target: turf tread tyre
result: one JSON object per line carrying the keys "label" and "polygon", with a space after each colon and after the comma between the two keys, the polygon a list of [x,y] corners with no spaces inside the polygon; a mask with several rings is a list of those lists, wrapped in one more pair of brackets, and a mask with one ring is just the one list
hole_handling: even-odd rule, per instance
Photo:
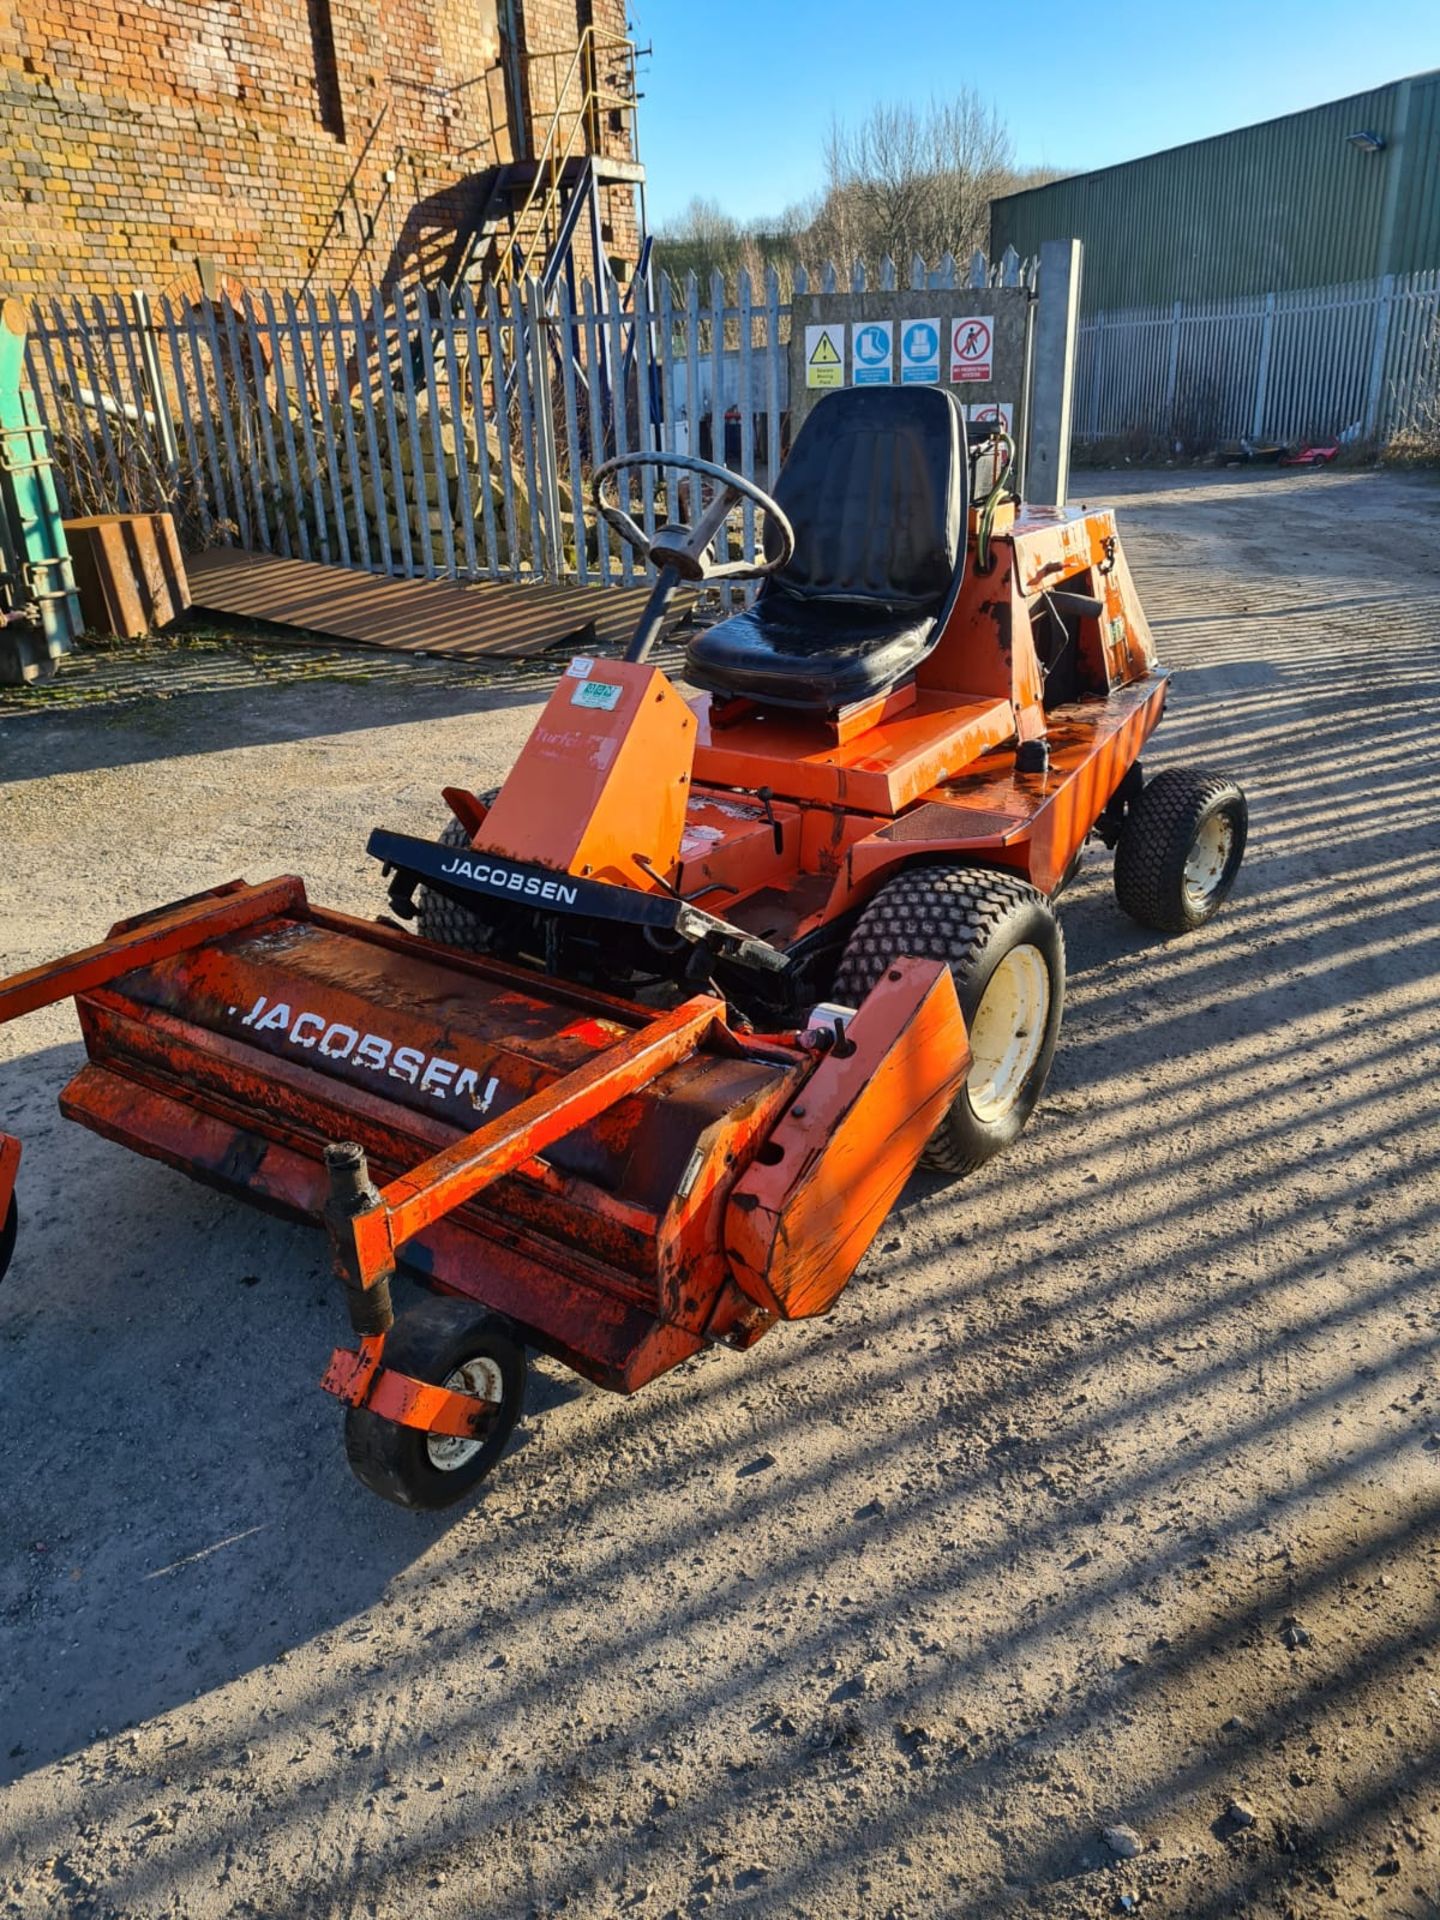
{"label": "turf tread tyre", "polygon": [[[489,927],[478,913],[450,899],[444,894],[421,886],[417,892],[417,930],[423,938],[460,951],[481,953],[488,950],[490,935]],[[462,849],[470,844],[470,836],[459,820],[452,816],[438,837],[440,845]],[[498,795],[496,789],[477,797],[488,807]]]}
{"label": "turf tread tyre", "polygon": [[[1127,810],[1115,852],[1114,889],[1119,906],[1139,924],[1166,935],[1190,932],[1212,919],[1230,892],[1244,854],[1248,828],[1248,808],[1242,788],[1228,775],[1202,769],[1173,767],[1151,777]],[[1188,897],[1185,882],[1186,863],[1201,827],[1220,810],[1231,815],[1232,841],[1223,876],[1200,911]]]}
{"label": "turf tread tyre", "polygon": [[1016,945],[1034,944],[1042,951],[1049,973],[1050,1001],[1043,1044],[1013,1110],[999,1123],[982,1123],[970,1108],[967,1090],[963,1087],[924,1150],[922,1165],[956,1176],[972,1172],[1018,1137],[1044,1089],[1063,1016],[1065,961],[1063,933],[1045,895],[1017,876],[986,869],[957,867],[922,867],[906,870],[884,883],[859,918],[837,970],[833,993],[839,1002],[857,1006],[895,959],[906,955],[948,962],[968,1029],[999,961]]}
{"label": "turf tread tyre", "polygon": [[365,1408],[347,1407],[344,1430],[346,1455],[353,1472],[366,1487],[394,1504],[415,1510],[437,1510],[466,1497],[493,1468],[510,1438],[523,1407],[526,1373],[524,1349],[511,1322],[468,1301],[437,1295],[401,1312],[386,1339],[383,1357],[385,1366],[439,1386],[465,1361],[482,1355],[497,1362],[502,1377],[502,1398],[478,1453],[448,1472],[430,1461],[424,1432],[398,1425]]}

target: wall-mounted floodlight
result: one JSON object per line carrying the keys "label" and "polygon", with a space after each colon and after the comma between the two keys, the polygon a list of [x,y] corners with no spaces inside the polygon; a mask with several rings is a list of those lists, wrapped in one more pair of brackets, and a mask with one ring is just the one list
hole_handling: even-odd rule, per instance
{"label": "wall-mounted floodlight", "polygon": [[1346,138],[1349,144],[1366,153],[1376,153],[1385,150],[1386,142],[1383,136],[1371,130],[1360,130],[1348,134]]}

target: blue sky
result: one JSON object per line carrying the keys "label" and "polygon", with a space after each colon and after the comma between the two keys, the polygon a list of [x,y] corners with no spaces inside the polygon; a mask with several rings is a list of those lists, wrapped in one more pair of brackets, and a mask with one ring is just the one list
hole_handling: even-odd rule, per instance
{"label": "blue sky", "polygon": [[833,113],[854,120],[878,100],[923,99],[969,85],[997,106],[1014,135],[1019,161],[1083,171],[1309,106],[1440,65],[1440,5],[1430,0],[1209,0],[1198,6],[1166,0],[1029,0],[989,8],[960,0],[630,0],[630,16],[638,43],[654,42],[654,56],[641,64],[641,152],[649,174],[649,218],[657,225],[701,193],[746,220],[772,213],[818,187],[823,139]]}

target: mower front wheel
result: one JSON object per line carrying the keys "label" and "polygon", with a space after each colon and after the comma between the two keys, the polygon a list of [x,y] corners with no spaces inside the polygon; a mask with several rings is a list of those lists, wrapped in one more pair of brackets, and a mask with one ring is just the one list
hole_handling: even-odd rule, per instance
{"label": "mower front wheel", "polygon": [[857,1006],[895,959],[906,955],[948,962],[974,1056],[968,1077],[927,1145],[922,1164],[955,1175],[972,1172],[1018,1138],[1040,1097],[1050,1070],[1064,1012],[1065,952],[1059,922],[1044,895],[1015,875],[973,868],[928,867],[905,871],[883,885],[860,917],[836,975],[834,998]]}
{"label": "mower front wheel", "polygon": [[1215,916],[1231,889],[1244,856],[1248,829],[1248,807],[1242,788],[1227,775],[1176,767],[1154,775],[1127,808],[1115,854],[1114,883],[1118,904],[1137,923],[1164,934],[1180,934],[1197,929]]}
{"label": "mower front wheel", "polygon": [[[489,927],[478,913],[437,891],[421,887],[417,895],[417,930],[424,939],[464,952],[485,953],[489,944]],[[458,819],[452,816],[439,835],[438,844],[450,848],[469,848],[470,836]],[[488,807],[499,794],[496,789],[477,797]]]}
{"label": "mower front wheel", "polygon": [[525,1352],[509,1321],[463,1300],[435,1296],[401,1313],[384,1344],[383,1365],[413,1378],[495,1402],[495,1410],[472,1440],[430,1433],[397,1424],[363,1407],[346,1407],[345,1445],[350,1467],[365,1486],[390,1502],[410,1509],[433,1510],[446,1507],[467,1496],[493,1468],[509,1440],[522,1409],[526,1378]]}

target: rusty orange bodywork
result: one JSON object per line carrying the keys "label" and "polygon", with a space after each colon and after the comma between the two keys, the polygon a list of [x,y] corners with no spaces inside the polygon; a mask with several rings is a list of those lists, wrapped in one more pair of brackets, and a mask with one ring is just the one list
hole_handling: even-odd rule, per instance
{"label": "rusty orange bodywork", "polygon": [[[1167,685],[1108,511],[1024,509],[992,543],[988,572],[970,566],[937,644],[909,685],[828,719],[702,694],[691,702],[692,730],[656,691],[649,667],[583,661],[580,666],[625,689],[613,712],[581,710],[563,679],[488,816],[469,795],[446,795],[477,846],[573,873],[610,873],[643,890],[672,889],[779,947],[806,939],[861,908],[887,875],[905,864],[957,858],[1008,868],[1048,893],[1059,884],[1163,714]],[[1086,691],[1073,701],[1045,706],[1045,677],[1033,632],[1048,594],[1058,589],[1099,604],[1078,621],[1074,639]],[[1041,774],[1017,771],[1014,742],[1045,736],[1050,764]],[[577,797],[582,806],[599,795],[585,835],[570,816]],[[555,790],[567,755],[576,762],[568,786]],[[600,755],[622,771],[608,779],[592,765]]]}
{"label": "rusty orange bodywork", "polygon": [[[695,716],[663,673],[646,665],[579,660],[561,677],[512,772],[483,821],[486,848],[565,872],[644,890],[657,885],[652,872],[669,873],[677,858],[684,827],[696,726]],[[636,863],[637,850],[649,864]]]}
{"label": "rusty orange bodywork", "polygon": [[847,1051],[827,1053],[805,1090],[804,1102],[791,1105],[733,1191],[726,1217],[726,1251],[743,1289],[786,1320],[823,1313],[832,1305],[905,1184],[919,1154],[965,1079],[971,1056],[951,974],[945,965],[909,959],[897,963],[875,987],[847,1028]]}
{"label": "rusty orange bodywork", "polygon": [[838,742],[829,727],[786,712],[754,710],[724,726],[714,724],[708,695],[696,702],[700,724],[694,771],[701,788],[770,788],[775,795],[870,814],[894,816],[942,778],[1015,734],[1014,710],[1006,700],[961,700],[940,692],[923,693],[900,712],[863,733]]}

